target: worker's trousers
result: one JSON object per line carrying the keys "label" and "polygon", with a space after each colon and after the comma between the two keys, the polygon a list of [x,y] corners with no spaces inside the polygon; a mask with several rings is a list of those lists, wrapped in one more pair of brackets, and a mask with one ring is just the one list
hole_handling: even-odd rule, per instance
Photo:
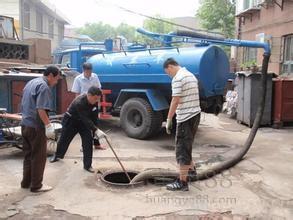
{"label": "worker's trousers", "polygon": [[84,168],[86,169],[90,168],[92,163],[93,145],[93,131],[88,128],[79,120],[74,119],[73,117],[69,116],[65,113],[62,122],[62,130],[60,138],[57,144],[56,157],[60,158],[64,158],[65,155],[72,140],[77,133],[79,133],[81,137],[82,142],[83,154],[83,158]]}
{"label": "worker's trousers", "polygon": [[22,126],[21,128],[23,143],[24,160],[23,165],[23,178],[21,184],[21,188],[31,188],[32,191],[42,188],[43,175],[45,167],[46,161],[46,147],[47,139],[45,135],[45,128],[38,128],[38,129],[26,126]]}

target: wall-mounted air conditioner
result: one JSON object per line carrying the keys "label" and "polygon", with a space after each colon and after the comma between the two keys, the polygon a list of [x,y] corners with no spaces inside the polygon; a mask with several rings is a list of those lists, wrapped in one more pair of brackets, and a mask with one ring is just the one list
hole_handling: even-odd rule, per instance
{"label": "wall-mounted air conditioner", "polygon": [[255,8],[260,8],[260,6],[258,6],[267,0],[239,0],[237,1],[236,2],[236,15],[237,15],[243,12],[244,11]]}
{"label": "wall-mounted air conditioner", "polygon": [[254,0],[254,5],[257,6],[261,5],[261,4],[266,2],[268,0]]}

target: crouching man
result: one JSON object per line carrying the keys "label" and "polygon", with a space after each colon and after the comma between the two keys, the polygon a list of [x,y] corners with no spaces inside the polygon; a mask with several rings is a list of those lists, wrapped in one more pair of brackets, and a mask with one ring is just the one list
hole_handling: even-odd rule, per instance
{"label": "crouching man", "polygon": [[93,141],[94,134],[97,133],[98,138],[102,138],[105,134],[97,128],[98,122],[98,111],[97,104],[100,100],[102,93],[101,89],[95,86],[91,86],[88,90],[87,94],[83,94],[75,98],[70,105],[67,111],[64,115],[62,122],[62,130],[60,138],[57,144],[57,148],[56,152],[50,160],[51,164],[59,160],[59,159],[63,159],[70,144],[75,135],[78,133],[80,134],[82,142],[83,154],[83,165],[85,170],[92,173],[95,171],[92,167]]}
{"label": "crouching man", "polygon": [[199,98],[198,81],[194,75],[186,69],[180,66],[173,58],[169,58],[164,63],[164,70],[172,79],[172,99],[169,110],[167,119],[166,128],[167,133],[170,134],[172,127],[172,120],[176,112],[177,129],[176,127],[176,158],[180,171],[180,177],[173,183],[167,185],[167,189],[173,191],[177,190],[188,191],[188,178],[193,177],[196,175],[194,164],[192,160],[192,147],[197,127],[199,123],[201,110],[200,107]]}

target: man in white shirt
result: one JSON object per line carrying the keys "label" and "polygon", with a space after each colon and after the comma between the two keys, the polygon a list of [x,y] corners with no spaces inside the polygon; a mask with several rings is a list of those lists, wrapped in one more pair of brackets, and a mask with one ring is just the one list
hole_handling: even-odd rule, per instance
{"label": "man in white shirt", "polygon": [[88,90],[91,86],[95,86],[101,89],[101,84],[97,74],[93,73],[92,72],[92,64],[90,63],[84,63],[83,66],[83,73],[75,77],[73,85],[71,90],[72,92],[77,94],[77,96],[81,94],[87,94]]}
{"label": "man in white shirt", "polygon": [[[86,63],[86,61],[83,65],[83,73],[75,77],[71,91],[74,93],[76,93],[76,96],[78,96],[82,94],[87,94],[88,90],[91,86],[95,86],[101,89],[101,84],[97,74],[93,73],[92,70],[92,64],[90,63]],[[94,143],[95,149],[99,149],[103,150],[106,148],[102,146],[101,145],[98,139],[94,139]]]}
{"label": "man in white shirt", "polygon": [[176,130],[176,158],[180,171],[180,176],[175,182],[167,185],[167,189],[173,191],[177,190],[188,191],[188,179],[196,176],[196,172],[192,158],[192,146],[194,138],[200,118],[200,111],[201,113],[199,98],[198,82],[195,76],[185,68],[181,67],[173,58],[168,58],[164,63],[164,70],[172,79],[172,99],[168,114],[166,126],[166,131],[169,135],[171,133],[173,116],[176,114],[177,127]]}

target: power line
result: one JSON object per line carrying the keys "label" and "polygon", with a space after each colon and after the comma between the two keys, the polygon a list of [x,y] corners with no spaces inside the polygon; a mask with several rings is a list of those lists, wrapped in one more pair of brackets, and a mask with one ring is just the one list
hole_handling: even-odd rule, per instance
{"label": "power line", "polygon": [[[62,38],[66,38],[79,39],[84,39],[80,37],[69,36],[63,35],[52,33],[41,31],[41,32],[39,31],[26,28],[23,29],[28,32],[37,33],[43,35],[46,35],[44,34],[48,35],[50,34],[51,36],[55,36],[59,37],[59,36],[61,37],[62,35]],[[52,38],[48,37],[53,40],[55,38]],[[45,36],[41,36],[43,37]]]}
{"label": "power line", "polygon": [[[216,34],[222,35],[223,34],[219,32],[215,32],[201,29],[196,29],[188,26],[175,23],[164,19],[151,16],[138,12],[136,12],[130,9],[125,8],[117,4],[107,2],[105,3],[110,4],[114,6],[115,7],[119,8],[119,9],[127,12],[133,14],[141,16],[147,18],[159,21],[165,23],[175,26],[184,28],[189,30],[203,32],[207,33]],[[98,0],[95,0],[96,3],[99,4]],[[100,0],[104,2],[106,1]]]}

